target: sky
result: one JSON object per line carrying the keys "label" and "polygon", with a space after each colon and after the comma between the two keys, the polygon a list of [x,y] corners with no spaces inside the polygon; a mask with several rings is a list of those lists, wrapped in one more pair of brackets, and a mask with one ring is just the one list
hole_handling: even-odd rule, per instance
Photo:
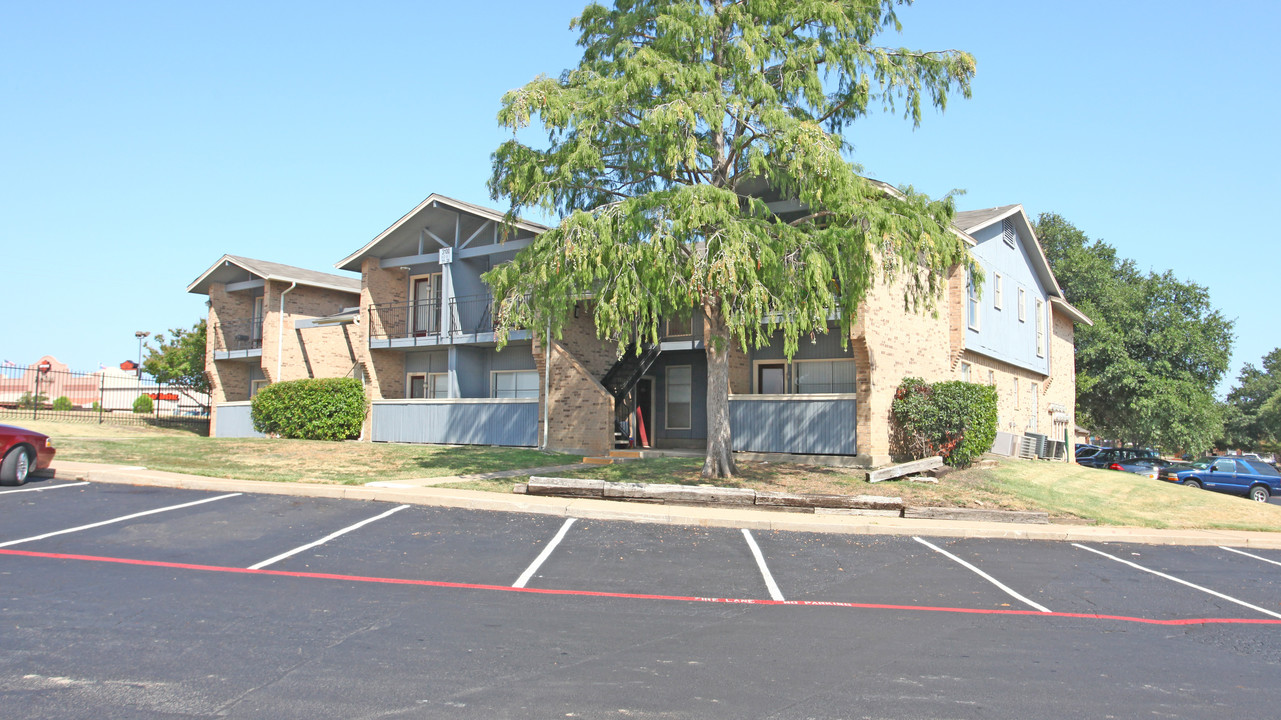
{"label": "sky", "polygon": [[[555,76],[582,57],[568,22],[582,11],[584,0],[457,2],[105,2],[0,0],[0,335],[0,360],[29,365],[50,354],[77,371],[138,359],[136,332],[190,327],[206,314],[205,298],[185,288],[226,253],[337,273],[334,263],[358,249],[433,192],[505,210],[486,190],[491,154],[508,136],[495,122],[502,94],[543,74]],[[978,60],[971,99],[952,95],[945,113],[928,109],[919,129],[895,113],[874,115],[847,128],[855,162],[871,177],[936,196],[961,188],[960,211],[1021,203],[1031,218],[1053,211],[1146,269],[1207,286],[1213,305],[1236,323],[1231,367],[1219,392],[1231,386],[1244,362],[1255,364],[1281,342],[1276,316],[1277,238],[1267,214],[1281,192],[1281,151],[1274,34],[1281,25],[1281,3],[1248,0],[1227,6],[1182,0],[1041,2],[920,0],[899,12],[904,32],[883,34],[881,44],[925,50],[964,49]]]}

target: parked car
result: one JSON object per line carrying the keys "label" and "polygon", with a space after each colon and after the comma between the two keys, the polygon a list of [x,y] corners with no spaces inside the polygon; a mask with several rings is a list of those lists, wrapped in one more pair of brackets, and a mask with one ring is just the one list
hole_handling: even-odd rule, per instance
{"label": "parked car", "polygon": [[1094,468],[1107,469],[1111,464],[1140,458],[1157,457],[1154,451],[1130,448],[1103,448],[1093,455],[1083,458],[1078,456],[1076,462],[1081,465]]}
{"label": "parked car", "polygon": [[0,485],[20,485],[25,481],[31,472],[47,469],[51,463],[56,452],[49,436],[15,426],[0,424],[0,474]]}
{"label": "parked car", "polygon": [[1161,471],[1161,479],[1182,484],[1189,487],[1206,489],[1245,496],[1259,502],[1265,502],[1274,494],[1281,494],[1281,471],[1261,461],[1243,459],[1238,457],[1216,457],[1212,456],[1193,461],[1188,468],[1171,467]]}
{"label": "parked car", "polygon": [[1092,456],[1102,449],[1100,446],[1088,444],[1078,443],[1075,447],[1075,457],[1079,459]]}
{"label": "parked car", "polygon": [[1153,480],[1159,479],[1162,470],[1177,463],[1157,457],[1136,457],[1127,459],[1122,459],[1108,465],[1106,469],[1123,471],[1141,475]]}

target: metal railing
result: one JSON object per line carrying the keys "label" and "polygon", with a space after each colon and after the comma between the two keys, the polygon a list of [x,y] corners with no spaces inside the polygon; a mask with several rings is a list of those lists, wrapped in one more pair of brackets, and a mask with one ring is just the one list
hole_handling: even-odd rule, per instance
{"label": "metal railing", "polygon": [[263,327],[263,318],[250,318],[218,323],[213,326],[214,350],[235,351],[262,349]]}
{"label": "metal railing", "polygon": [[437,297],[417,301],[369,305],[370,324],[369,339],[440,338],[452,338],[463,335],[493,332],[492,296],[483,294],[470,296],[457,296],[449,299],[447,305],[448,315],[442,320],[442,299]]}
{"label": "metal railing", "polygon": [[22,420],[37,420],[126,425],[154,425],[186,428],[208,435],[209,419],[209,395],[184,387],[158,383],[131,371],[104,369],[91,373],[39,366],[4,365],[0,370],[0,418],[20,424]]}

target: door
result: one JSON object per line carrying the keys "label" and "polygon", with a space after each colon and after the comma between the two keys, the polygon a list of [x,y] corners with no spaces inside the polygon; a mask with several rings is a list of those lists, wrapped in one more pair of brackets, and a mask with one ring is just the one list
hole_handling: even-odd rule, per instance
{"label": "door", "polygon": [[785,394],[785,364],[781,363],[771,363],[757,365],[757,394]]}
{"label": "door", "polygon": [[637,442],[645,447],[652,447],[654,438],[652,421],[653,413],[653,394],[654,382],[652,378],[644,377],[639,380],[635,389],[637,413],[639,420],[637,424],[638,429]]}
{"label": "door", "polygon": [[412,334],[417,337],[439,334],[441,311],[441,273],[437,273],[427,276],[414,278],[412,284],[411,319],[411,326]]}
{"label": "door", "polygon": [[250,348],[260,348],[262,344],[262,327],[264,315],[264,297],[258,295],[254,300],[249,336],[250,336]]}
{"label": "door", "polygon": [[1219,459],[1214,462],[1211,473],[1209,473],[1207,485],[1213,484],[1214,489],[1224,491],[1244,494],[1246,489],[1243,485],[1243,481],[1238,479],[1237,464],[1235,460],[1227,459]]}

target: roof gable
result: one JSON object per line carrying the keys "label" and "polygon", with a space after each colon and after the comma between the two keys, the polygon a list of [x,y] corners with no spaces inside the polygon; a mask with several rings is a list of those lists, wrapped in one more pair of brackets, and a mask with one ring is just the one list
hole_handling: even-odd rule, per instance
{"label": "roof gable", "polygon": [[[480,221],[481,226],[486,222],[503,223],[506,216],[500,211],[433,193],[364,246],[354,253],[339,261],[334,267],[359,272],[361,263],[365,258],[416,254],[398,246],[403,246],[407,240],[406,233],[400,231],[419,225],[427,229],[434,223],[431,214],[443,211],[447,213],[466,214]],[[537,235],[548,230],[547,226],[519,219],[515,224],[517,230]],[[430,247],[433,251],[439,249],[439,245],[432,239]],[[420,236],[410,233],[412,241]],[[448,234],[452,239],[453,233],[451,229]]]}
{"label": "roof gable", "polygon": [[187,287],[189,293],[208,294],[210,285],[214,283],[227,283],[256,278],[295,283],[302,285],[357,294],[361,292],[361,279],[315,271],[288,265],[238,256],[224,255]]}

